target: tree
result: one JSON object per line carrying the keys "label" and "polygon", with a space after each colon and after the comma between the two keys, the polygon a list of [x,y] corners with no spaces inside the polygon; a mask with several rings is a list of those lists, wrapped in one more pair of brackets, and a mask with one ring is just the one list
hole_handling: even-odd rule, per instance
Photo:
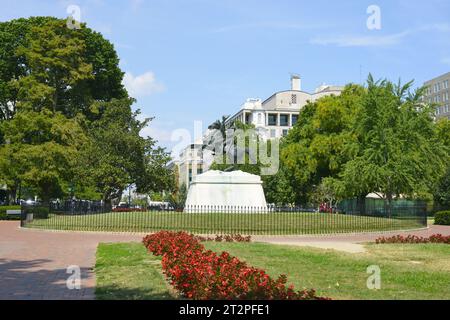
{"label": "tree", "polygon": [[118,199],[124,190],[131,185],[135,185],[137,193],[146,194],[159,191],[170,191],[173,187],[173,172],[166,167],[171,158],[164,149],[156,146],[156,141],[150,138],[143,138],[138,134],[144,129],[152,119],[138,120],[139,111],[131,112],[131,106],[136,100],[129,98],[99,104],[97,108],[102,110],[103,115],[99,120],[90,122],[88,130],[91,140],[81,152],[79,166],[79,176],[95,185],[97,190],[102,194],[102,198],[105,202],[109,202],[113,199]]}
{"label": "tree", "polygon": [[[436,203],[439,205],[446,207],[450,207],[450,161],[448,160],[447,161],[447,168],[443,176],[441,176],[434,190],[433,196]],[[446,119],[442,119],[438,121],[436,126],[438,139],[445,148],[447,155],[447,159],[450,157],[450,121]]]}
{"label": "tree", "polygon": [[394,197],[405,196],[417,197],[429,194],[438,179],[442,174],[445,167],[446,154],[436,137],[433,119],[433,107],[422,103],[424,88],[411,92],[412,81],[404,85],[399,83],[395,85],[387,80],[375,81],[369,75],[367,93],[363,99],[361,111],[358,115],[355,127],[352,131],[358,137],[358,155],[346,163],[343,172],[338,176],[344,185],[351,193],[356,194],[370,190],[376,192],[386,200],[389,209]]}
{"label": "tree", "polygon": [[[82,24],[80,29],[70,29],[66,27],[66,21],[50,17],[36,17],[0,23],[0,164],[6,171],[0,175],[0,181],[7,184],[10,194],[16,198],[16,194],[24,184],[29,189],[35,189],[43,200],[56,196],[100,197],[106,201],[119,197],[125,187],[134,184],[138,190],[147,191],[170,187],[171,176],[164,170],[168,160],[165,150],[157,147],[155,140],[140,138],[139,133],[151,120],[137,121],[138,112],[132,112],[132,105],[136,101],[130,98],[122,83],[123,73],[118,66],[119,60],[112,44],[99,33],[93,31]],[[23,125],[25,128],[22,136],[16,129]]]}
{"label": "tree", "polygon": [[60,113],[53,113],[47,109],[39,112],[27,111],[17,113],[13,119],[2,123],[7,143],[0,150],[0,160],[1,177],[4,182],[11,187],[14,196],[22,183],[36,188],[39,196],[45,203],[53,196],[61,196],[64,192],[61,187],[62,181],[67,181],[74,173],[78,150],[86,140],[84,133],[77,119],[68,119]]}
{"label": "tree", "polygon": [[[299,120],[286,137],[282,139],[280,150],[280,169],[277,175],[265,179],[265,190],[267,199],[282,200],[304,205],[311,201],[316,187],[320,185],[323,178],[330,177],[337,177],[343,169],[344,164],[355,156],[358,152],[357,137],[351,130],[355,124],[357,114],[360,108],[361,101],[364,95],[364,88],[357,85],[347,85],[340,96],[330,96],[324,97],[314,102],[310,102],[300,111]],[[269,187],[276,185],[277,181],[281,182],[285,186],[290,185],[293,191],[291,196],[286,195],[287,188]]]}

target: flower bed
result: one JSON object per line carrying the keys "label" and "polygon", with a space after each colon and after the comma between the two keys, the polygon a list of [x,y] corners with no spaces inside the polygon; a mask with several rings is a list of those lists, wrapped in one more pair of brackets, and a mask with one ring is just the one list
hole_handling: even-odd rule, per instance
{"label": "flower bed", "polygon": [[236,235],[216,235],[215,237],[195,236],[194,236],[198,241],[203,242],[251,242],[251,236],[243,236],[238,234]]}
{"label": "flower bed", "polygon": [[184,297],[197,300],[236,300],[240,299],[257,300],[324,300],[328,298],[317,297],[314,290],[295,291],[293,286],[286,287],[287,277],[282,274],[277,280],[273,279],[263,270],[252,267],[223,251],[220,255],[206,249],[195,236],[182,232],[172,232],[163,231],[147,236],[143,240],[144,244],[150,252],[157,256],[162,256],[162,268],[169,281]]}
{"label": "flower bed", "polygon": [[450,244],[450,236],[444,236],[440,234],[436,234],[429,237],[428,238],[424,237],[420,237],[413,235],[403,236],[399,235],[390,237],[381,237],[375,240],[377,244],[396,243],[416,243],[414,244],[421,243],[439,243]]}

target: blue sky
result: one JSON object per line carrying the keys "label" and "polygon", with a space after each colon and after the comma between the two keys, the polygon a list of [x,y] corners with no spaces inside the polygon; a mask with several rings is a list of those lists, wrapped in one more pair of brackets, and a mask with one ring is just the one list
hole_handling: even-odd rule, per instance
{"label": "blue sky", "polygon": [[[380,0],[303,1],[227,0],[78,0],[32,1],[21,0],[9,1],[1,0],[0,21],[16,18],[41,15],[67,17],[66,9],[70,5],[78,5],[81,10],[81,20],[113,42],[121,60],[121,68],[127,73],[126,84],[138,101],[137,105],[146,116],[155,116],[153,123],[143,134],[149,134],[159,140],[162,146],[172,147],[171,134],[174,129],[183,128],[193,131],[194,120],[202,120],[204,128],[222,115],[236,112],[245,99],[251,97],[266,98],[276,91],[288,89],[290,72],[301,74],[304,90],[311,91],[323,82],[333,84],[359,83],[370,71],[377,77],[407,80],[415,79],[418,86],[427,80],[450,70],[450,1],[444,0],[417,1],[411,0]],[[377,5],[381,11],[381,30],[369,30],[366,25],[368,5]]]}

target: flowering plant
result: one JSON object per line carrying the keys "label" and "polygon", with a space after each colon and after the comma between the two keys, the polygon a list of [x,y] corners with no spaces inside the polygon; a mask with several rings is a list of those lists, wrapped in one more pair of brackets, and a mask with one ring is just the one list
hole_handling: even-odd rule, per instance
{"label": "flowering plant", "polygon": [[377,244],[396,243],[439,243],[450,244],[450,236],[444,236],[440,234],[436,234],[429,237],[421,237],[413,235],[404,236],[398,235],[390,237],[382,237],[378,238],[375,240]]}
{"label": "flowering plant", "polygon": [[199,300],[232,300],[236,299],[263,300],[328,300],[317,296],[314,290],[295,291],[293,286],[286,286],[287,278],[284,274],[277,279],[272,279],[264,270],[252,267],[226,252],[219,254],[205,249],[196,237],[183,232],[173,232],[164,231],[144,237],[143,242],[150,252],[157,256],[162,256],[162,268],[169,281],[184,297]]}

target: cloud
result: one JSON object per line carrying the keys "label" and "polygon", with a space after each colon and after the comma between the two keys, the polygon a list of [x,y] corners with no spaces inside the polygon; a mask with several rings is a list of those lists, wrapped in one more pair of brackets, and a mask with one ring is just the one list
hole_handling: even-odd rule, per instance
{"label": "cloud", "polygon": [[162,92],[166,90],[165,86],[157,81],[154,73],[149,71],[141,75],[135,76],[130,72],[125,73],[123,81],[123,84],[129,93],[133,97],[139,97],[148,96],[152,94]]}
{"label": "cloud", "polygon": [[233,25],[229,25],[216,28],[211,31],[213,33],[221,33],[237,31],[245,29],[281,29],[288,30],[286,29],[297,30],[315,29],[329,27],[329,25],[319,24],[304,24],[284,22],[259,22],[257,23],[237,24]]}
{"label": "cloud", "polygon": [[396,45],[400,43],[402,39],[417,33],[433,31],[443,33],[450,33],[450,24],[446,23],[436,23],[432,24],[422,25],[418,27],[405,30],[405,31],[393,34],[383,35],[378,36],[378,35],[357,36],[353,35],[335,36],[317,37],[310,40],[310,44],[323,45],[335,45],[341,47],[379,47]]}
{"label": "cloud", "polygon": [[405,31],[400,33],[382,36],[347,36],[325,37],[318,37],[311,40],[310,43],[318,45],[335,45],[341,47],[370,47],[389,46],[397,44],[405,37],[411,33],[409,31]]}
{"label": "cloud", "polygon": [[445,57],[441,59],[441,61],[442,63],[450,66],[450,55],[449,57]]}

